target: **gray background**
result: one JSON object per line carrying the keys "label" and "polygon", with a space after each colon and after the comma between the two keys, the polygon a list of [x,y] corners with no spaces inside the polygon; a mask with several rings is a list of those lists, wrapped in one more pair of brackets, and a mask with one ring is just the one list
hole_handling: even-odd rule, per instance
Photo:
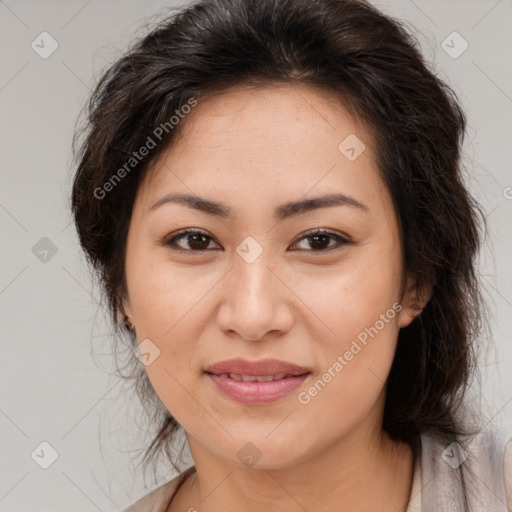
{"label": "gray background", "polygon": [[[76,119],[96,79],[136,35],[145,32],[139,27],[180,3],[161,1],[84,1],[6,1],[0,1],[0,141],[1,157],[0,224],[2,231],[0,278],[1,344],[0,433],[0,511],[114,511],[124,506],[175,475],[162,465],[156,479],[144,479],[134,468],[134,457],[146,442],[139,434],[146,429],[137,404],[122,382],[110,376],[111,364],[109,329],[99,305],[100,299],[85,266],[67,207],[71,168],[71,139]],[[439,74],[454,88],[467,112],[469,123],[465,151],[470,188],[486,209],[491,234],[481,258],[482,279],[492,311],[492,337],[494,346],[481,364],[482,399],[488,418],[506,424],[512,432],[512,273],[510,264],[512,212],[512,58],[512,3],[506,0],[428,0],[391,0],[374,2],[385,12],[407,21],[419,35],[423,52]],[[55,52],[44,60],[30,45],[45,30],[59,43]],[[51,452],[40,443],[49,442],[59,456],[47,470],[40,467]],[[456,30],[470,46],[458,57],[463,41],[450,35]]]}

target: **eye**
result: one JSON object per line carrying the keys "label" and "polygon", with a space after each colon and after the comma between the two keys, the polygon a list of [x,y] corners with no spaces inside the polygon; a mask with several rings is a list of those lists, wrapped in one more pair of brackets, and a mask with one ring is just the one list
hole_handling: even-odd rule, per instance
{"label": "eye", "polygon": [[[303,240],[309,241],[310,246],[313,247],[313,252],[324,252],[332,250],[333,248],[339,248],[344,245],[351,243],[348,239],[341,235],[327,230],[317,229],[319,230],[313,230],[307,233],[299,239],[299,242]],[[334,244],[329,245],[329,240],[334,240]],[[298,249],[301,250],[308,250],[307,248],[305,249]],[[296,246],[297,242],[293,245]]]}
{"label": "eye", "polygon": [[[209,241],[214,240],[208,234],[198,230],[188,229],[170,238],[165,239],[162,243],[166,246],[170,246],[174,250],[181,252],[200,252],[208,249]],[[189,244],[188,248],[178,244],[177,242],[183,240],[185,244]]]}
{"label": "eye", "polygon": [[[180,252],[202,252],[207,250],[211,250],[210,243],[214,240],[211,236],[202,231],[191,229],[183,231],[172,237],[165,239],[162,243],[173,250]],[[296,247],[300,241],[307,241],[312,249],[305,248],[293,249],[291,250],[309,250],[313,252],[324,252],[329,251],[336,247],[339,248],[344,245],[351,243],[348,239],[341,235],[327,230],[318,229],[308,232],[299,239],[292,247]]]}

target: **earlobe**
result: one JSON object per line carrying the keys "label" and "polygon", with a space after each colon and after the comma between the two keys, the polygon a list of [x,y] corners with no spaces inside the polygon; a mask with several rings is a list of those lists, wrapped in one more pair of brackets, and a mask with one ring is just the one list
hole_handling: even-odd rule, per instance
{"label": "earlobe", "polygon": [[432,291],[430,287],[426,290],[421,291],[417,289],[417,283],[415,277],[408,275],[405,290],[403,294],[403,308],[399,315],[399,327],[402,328],[406,327],[412,323],[414,319],[421,314],[430,299]]}
{"label": "earlobe", "polygon": [[414,302],[409,305],[405,305],[400,313],[399,322],[399,327],[402,328],[406,327],[411,324],[414,319],[420,315],[424,308],[422,304],[418,302]]}
{"label": "earlobe", "polygon": [[127,300],[123,300],[122,304],[122,308],[124,319],[124,323],[127,329],[132,330],[134,329],[134,323],[132,314],[132,310]]}

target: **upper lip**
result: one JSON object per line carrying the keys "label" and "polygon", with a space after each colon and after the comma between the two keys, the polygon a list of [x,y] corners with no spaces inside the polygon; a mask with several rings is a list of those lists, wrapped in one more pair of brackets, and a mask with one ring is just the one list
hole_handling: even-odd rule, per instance
{"label": "upper lip", "polygon": [[216,363],[208,367],[204,372],[215,374],[232,373],[242,375],[265,376],[283,373],[287,375],[301,375],[310,372],[305,368],[288,362],[275,359],[266,359],[255,361],[250,361],[240,358],[236,358]]}

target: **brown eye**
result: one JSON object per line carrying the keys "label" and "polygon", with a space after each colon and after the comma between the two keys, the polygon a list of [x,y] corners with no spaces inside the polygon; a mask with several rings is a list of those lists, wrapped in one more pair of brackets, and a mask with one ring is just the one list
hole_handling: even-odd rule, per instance
{"label": "brown eye", "polygon": [[[164,245],[171,247],[171,249],[183,252],[199,252],[207,250],[210,243],[213,239],[205,233],[195,230],[187,230],[165,240]],[[177,242],[180,242],[184,245],[181,245]]]}
{"label": "brown eye", "polygon": [[[175,251],[182,252],[202,252],[212,250],[210,244],[214,239],[205,232],[189,229],[164,240],[163,244]],[[298,240],[292,247],[297,247],[298,243],[304,240],[308,241],[309,247],[301,248],[298,249],[294,248],[291,250],[303,250],[311,252],[327,252],[339,248],[352,242],[345,237],[333,232],[325,230],[315,230],[307,233]]]}
{"label": "brown eye", "polygon": [[[297,250],[311,250],[314,252],[325,252],[334,248],[338,248],[351,242],[348,239],[334,232],[323,230],[316,230],[308,233],[298,241],[307,240],[312,249],[305,248]],[[331,240],[335,243],[330,244]],[[296,242],[293,247],[297,246]]]}

